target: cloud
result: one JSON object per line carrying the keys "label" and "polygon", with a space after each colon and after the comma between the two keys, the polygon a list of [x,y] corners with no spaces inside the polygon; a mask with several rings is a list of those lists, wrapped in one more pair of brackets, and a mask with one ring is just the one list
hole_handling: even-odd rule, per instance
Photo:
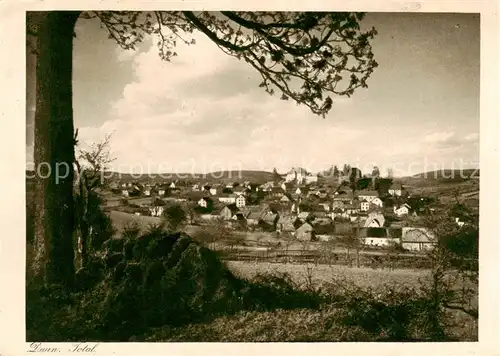
{"label": "cloud", "polygon": [[449,132],[437,132],[430,134],[429,134],[424,137],[424,141],[430,143],[444,143],[449,141],[455,137],[455,133],[456,132],[453,131]]}
{"label": "cloud", "polygon": [[465,136],[464,139],[465,140],[469,142],[477,142],[479,139],[479,133],[472,133]]}
{"label": "cloud", "polygon": [[[80,126],[81,140],[90,143],[102,139],[106,133],[114,132],[111,147],[116,158],[115,169],[122,171],[135,171],[140,168],[144,171],[187,171],[204,172],[228,168],[260,169],[286,171],[292,166],[300,165],[312,171],[320,171],[334,164],[350,163],[367,169],[375,164],[384,169],[395,162],[413,162],[425,156],[447,160],[459,154],[472,156],[476,154],[462,144],[474,140],[459,127],[426,133],[425,119],[431,116],[430,111],[408,108],[403,99],[397,98],[392,103],[386,99],[393,94],[384,88],[385,79],[371,85],[369,89],[350,99],[336,97],[331,115],[324,120],[312,114],[307,108],[288,101],[279,100],[279,96],[270,96],[259,86],[259,75],[247,64],[225,54],[203,35],[196,35],[196,45],[188,46],[180,43],[176,49],[178,55],[169,62],[160,61],[154,39],[146,40],[141,52],[115,50],[116,63],[132,71],[124,83],[121,95],[117,100],[109,100],[110,110],[102,122]],[[418,126],[409,111],[420,114],[425,126]],[[89,123],[93,110],[88,107]],[[87,122],[87,118],[81,117],[80,122]]]}

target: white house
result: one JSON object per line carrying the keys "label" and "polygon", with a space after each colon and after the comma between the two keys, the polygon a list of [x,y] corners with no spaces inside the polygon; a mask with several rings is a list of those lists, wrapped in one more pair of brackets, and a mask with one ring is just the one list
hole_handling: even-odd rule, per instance
{"label": "white house", "polygon": [[306,222],[296,229],[295,234],[295,235],[298,240],[305,241],[310,241],[314,239],[314,230],[312,226],[308,223]]}
{"label": "white house", "polygon": [[295,191],[295,194],[300,195],[302,192],[300,188],[298,186]]}
{"label": "white house", "polygon": [[379,197],[379,195],[377,191],[360,191],[357,196],[361,200],[365,200],[370,203],[371,203],[374,199]]}
{"label": "white house", "polygon": [[466,222],[460,221],[460,220],[457,216],[455,219],[456,224],[460,227],[462,227],[465,223]]}
{"label": "white house", "polygon": [[409,205],[405,203],[405,204],[398,206],[394,206],[394,208],[393,209],[395,214],[399,217],[404,216],[409,214],[410,205],[409,207]]}
{"label": "white house", "polygon": [[391,237],[385,228],[380,228],[374,227],[376,228],[365,228],[361,229],[360,234],[362,241],[365,245],[371,246],[386,247],[392,246],[400,243],[400,239]]}
{"label": "white house", "polygon": [[245,207],[246,203],[246,200],[244,196],[242,195],[238,195],[235,201],[236,205],[236,207],[241,208],[241,207]]}
{"label": "white house", "polygon": [[144,191],[144,195],[146,196],[150,196],[151,194],[151,190],[150,188],[146,188]]}
{"label": "white house", "polygon": [[333,221],[336,217],[347,218],[349,217],[349,215],[343,208],[337,207],[335,208],[334,208],[330,215],[330,216]]}
{"label": "white house", "polygon": [[365,229],[366,228],[371,228],[378,227],[380,228],[384,226],[385,222],[385,218],[383,214],[377,212],[373,212],[369,214],[364,224]]}
{"label": "white house", "polygon": [[368,211],[370,206],[370,202],[366,201],[368,200],[363,199],[360,203],[360,210],[363,211]]}
{"label": "white house", "polygon": [[227,194],[219,196],[219,201],[225,204],[232,204],[236,203],[236,195],[232,194]]}
{"label": "white house", "polygon": [[246,188],[242,187],[237,187],[233,189],[233,193],[237,195],[242,195],[246,193]]}
{"label": "white house", "polygon": [[154,207],[150,207],[149,209],[151,216],[159,217],[163,215],[164,207],[162,206],[152,206]]}
{"label": "white house", "polygon": [[403,227],[402,230],[401,244],[403,248],[413,251],[426,251],[430,250],[434,248],[437,242],[435,237],[433,233],[424,228]]}
{"label": "white house", "polygon": [[207,198],[203,197],[205,198],[201,198],[198,202],[198,204],[200,207],[207,208],[211,202],[211,200]]}
{"label": "white house", "polygon": [[296,181],[297,183],[302,184],[306,178],[307,174],[306,170],[302,168],[297,168],[293,167],[287,174],[284,181],[289,182]]}
{"label": "white house", "polygon": [[122,191],[122,196],[125,197],[129,197],[129,191],[125,189],[123,190]]}
{"label": "white house", "polygon": [[375,197],[370,203],[375,205],[381,208],[383,207],[383,202],[379,197]]}
{"label": "white house", "polygon": [[175,189],[176,187],[175,182],[171,182],[169,186],[169,188]]}
{"label": "white house", "polygon": [[195,191],[199,191],[200,189],[200,188],[199,184],[195,184],[192,186],[192,190]]}
{"label": "white house", "polygon": [[288,203],[292,201],[292,199],[286,194],[282,196],[280,200],[280,202],[284,203]]}
{"label": "white house", "polygon": [[400,184],[392,184],[390,188],[388,189],[388,193],[392,196],[401,196],[402,194],[402,185]]}
{"label": "white house", "polygon": [[158,193],[160,196],[164,196],[165,194],[165,190],[164,189],[160,189],[159,188]]}
{"label": "white house", "polygon": [[212,196],[217,195],[218,189],[217,187],[211,187],[209,191]]}
{"label": "white house", "polygon": [[348,215],[351,215],[359,213],[360,209],[359,205],[354,203],[350,204],[346,204],[344,207],[344,209]]}
{"label": "white house", "polygon": [[319,203],[319,207],[320,205],[324,210],[325,212],[329,212],[331,209],[331,204],[329,203]]}

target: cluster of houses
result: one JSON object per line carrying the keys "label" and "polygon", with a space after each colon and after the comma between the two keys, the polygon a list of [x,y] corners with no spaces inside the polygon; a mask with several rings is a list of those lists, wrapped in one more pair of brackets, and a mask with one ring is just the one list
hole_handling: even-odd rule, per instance
{"label": "cluster of houses", "polygon": [[[318,177],[310,174],[300,168],[294,168],[284,176],[281,181],[270,181],[263,184],[254,184],[250,182],[212,183],[194,183],[189,185],[179,181],[173,181],[163,184],[139,186],[133,183],[122,183],[121,188],[123,197],[128,198],[137,195],[144,197],[151,197],[152,202],[166,197],[195,207],[197,221],[202,224],[211,220],[221,220],[235,229],[272,231],[280,235],[292,236],[299,240],[305,241],[334,239],[344,236],[356,236],[366,245],[384,247],[398,244],[409,250],[426,250],[434,247],[434,238],[431,232],[420,226],[413,227],[403,223],[406,218],[417,214],[406,201],[402,185],[394,184],[383,194],[375,190],[367,190],[353,191],[346,187],[340,188],[318,183]],[[162,216],[163,206],[152,203],[149,209],[149,215]]]}

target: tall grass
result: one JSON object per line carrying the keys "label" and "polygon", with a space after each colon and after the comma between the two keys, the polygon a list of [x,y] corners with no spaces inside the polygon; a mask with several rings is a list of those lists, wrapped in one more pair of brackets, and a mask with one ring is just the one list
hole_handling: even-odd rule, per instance
{"label": "tall grass", "polygon": [[[420,340],[444,341],[448,336],[445,313],[434,314],[442,307],[436,305],[433,290],[404,285],[388,284],[375,288],[354,286],[347,280],[337,279],[320,285],[314,282],[313,270],[308,271],[303,282],[296,281],[288,273],[259,273],[248,279],[235,276],[217,254],[184,234],[165,231],[162,226],[151,226],[146,233],[140,234],[136,225],[125,227],[122,239],[112,238],[103,245],[103,250],[91,258],[88,264],[77,272],[77,289],[68,292],[57,286],[44,286],[31,279],[27,286],[27,341],[126,341],[130,340],[233,341],[399,341]],[[315,320],[316,329],[312,332],[294,319],[299,316]],[[278,320],[292,322],[291,326],[276,326]],[[225,320],[233,329],[221,327],[221,320]],[[252,325],[234,324],[241,319]],[[263,325],[274,326],[276,331],[267,330]],[[277,318],[273,323],[269,319],[273,316]]]}

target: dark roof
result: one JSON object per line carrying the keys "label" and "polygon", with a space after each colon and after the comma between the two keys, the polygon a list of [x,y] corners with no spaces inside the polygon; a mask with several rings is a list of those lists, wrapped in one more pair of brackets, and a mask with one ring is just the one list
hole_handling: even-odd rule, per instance
{"label": "dark roof", "polygon": [[379,195],[380,194],[376,191],[372,191],[366,190],[368,191],[359,191],[357,194],[357,196],[374,196],[378,197]]}
{"label": "dark roof", "polygon": [[394,238],[401,238],[402,236],[402,228],[390,228],[389,231],[390,236]]}
{"label": "dark roof", "polygon": [[333,234],[335,231],[335,225],[333,224],[314,224],[314,226],[313,227],[316,234]]}
{"label": "dark roof", "polygon": [[238,212],[240,212],[239,208],[237,208],[235,204],[229,204],[222,208],[222,209],[227,208],[234,214]]}
{"label": "dark roof", "polygon": [[235,199],[236,195],[235,194],[229,193],[224,193],[220,195],[219,194],[219,198],[224,198],[224,197],[228,198],[229,197],[234,197]]}
{"label": "dark roof", "polygon": [[261,216],[261,212],[257,211],[250,211],[246,217],[249,220],[259,220]]}
{"label": "dark roof", "polygon": [[292,224],[296,222],[298,218],[296,216],[292,215],[283,215],[279,217],[278,223],[284,224],[289,223],[291,223]]}
{"label": "dark roof", "polygon": [[270,223],[274,223],[274,222],[278,216],[278,214],[271,213],[267,213],[263,215],[261,219],[265,222]]}
{"label": "dark roof", "polygon": [[368,227],[370,228],[361,228],[359,232],[360,232],[360,237],[363,237],[384,238],[388,237],[388,233],[386,228]]}
{"label": "dark roof", "polygon": [[354,230],[353,226],[351,224],[345,223],[336,223],[334,224],[335,228],[335,233],[338,234],[342,235],[343,234],[349,234],[353,232]]}

